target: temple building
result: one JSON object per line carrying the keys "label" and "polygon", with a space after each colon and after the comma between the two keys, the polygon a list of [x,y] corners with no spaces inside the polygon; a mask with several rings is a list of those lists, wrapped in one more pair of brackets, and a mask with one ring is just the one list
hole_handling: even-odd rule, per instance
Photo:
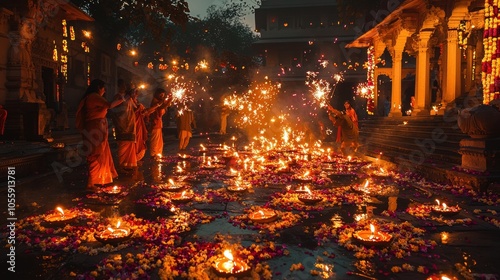
{"label": "temple building", "polygon": [[74,115],[78,104],[90,81],[96,78],[104,80],[107,84],[107,98],[110,99],[116,91],[116,80],[121,78],[127,81],[141,81],[151,76],[141,68],[137,67],[136,58],[96,34],[96,24],[90,16],[70,2],[61,0],[45,1],[20,0],[0,4],[0,77],[0,102],[8,111],[4,139],[24,139],[32,141],[51,141],[51,129],[66,129],[74,127]]}
{"label": "temple building", "polygon": [[[387,76],[392,82],[388,99],[391,105],[389,116],[407,115],[405,108],[411,107],[410,115],[442,115],[447,107],[456,107],[461,108],[483,102],[488,103],[492,98],[484,89],[488,90],[489,85],[482,84],[482,59],[486,58],[483,35],[485,20],[485,0],[436,1],[406,0],[388,5],[385,18],[346,46],[350,48],[368,48],[368,57],[372,56],[369,69],[373,81],[371,90],[379,95],[381,90],[377,88]],[[413,75],[414,84],[411,90],[405,91],[402,82],[407,75]],[[404,57],[409,55],[415,58],[415,69],[404,68]],[[379,64],[385,53],[389,61],[384,65]],[[376,98],[377,107],[383,106],[380,98]]]}

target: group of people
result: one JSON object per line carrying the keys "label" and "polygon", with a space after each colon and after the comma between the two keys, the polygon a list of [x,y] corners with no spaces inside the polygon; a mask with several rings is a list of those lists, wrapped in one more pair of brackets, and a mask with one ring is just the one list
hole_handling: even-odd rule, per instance
{"label": "group of people", "polygon": [[162,119],[167,107],[171,105],[172,95],[167,93],[164,89],[158,88],[154,93],[150,108],[147,108],[138,101],[138,90],[133,86],[128,89],[124,80],[118,80],[118,91],[110,103],[104,96],[106,90],[104,81],[97,79],[91,82],[78,106],[76,117],[76,128],[81,131],[83,138],[82,150],[87,161],[88,167],[88,180],[87,187],[93,189],[101,185],[111,184],[118,175],[113,160],[108,140],[108,127],[107,116],[109,112],[113,121],[118,148],[117,155],[119,166],[122,170],[127,171],[135,170],[146,153],[148,131],[145,118],[149,118],[150,126],[150,139],[149,144],[150,154],[153,158],[161,155],[163,150]]}

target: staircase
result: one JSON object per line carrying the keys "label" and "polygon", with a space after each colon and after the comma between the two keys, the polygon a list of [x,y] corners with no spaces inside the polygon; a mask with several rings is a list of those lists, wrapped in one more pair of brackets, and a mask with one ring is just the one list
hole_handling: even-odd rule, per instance
{"label": "staircase", "polygon": [[391,162],[396,164],[400,170],[407,171],[412,171],[425,174],[426,176],[439,181],[447,182],[445,171],[450,169],[454,166],[461,164],[461,155],[458,153],[460,140],[468,136],[462,133],[458,127],[455,119],[450,120],[440,115],[438,116],[383,117],[373,117],[360,121],[360,152],[372,157]]}

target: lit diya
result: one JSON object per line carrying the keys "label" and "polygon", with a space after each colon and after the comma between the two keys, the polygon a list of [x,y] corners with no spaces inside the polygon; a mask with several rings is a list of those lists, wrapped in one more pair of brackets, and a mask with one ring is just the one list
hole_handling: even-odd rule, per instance
{"label": "lit diya", "polygon": [[176,193],[171,196],[171,200],[174,202],[179,203],[185,203],[191,201],[195,195],[191,192],[184,191],[180,193]]}
{"label": "lit diya", "polygon": [[353,233],[353,237],[361,243],[367,246],[387,246],[390,242],[392,239],[392,235],[389,234],[384,232],[378,231],[376,231],[375,225],[371,224],[370,225],[370,230],[362,230],[356,231]]}
{"label": "lit diya", "polygon": [[107,186],[101,189],[101,191],[107,194],[114,195],[120,194],[122,192],[122,188],[116,185],[112,186]]}
{"label": "lit diya", "polygon": [[56,209],[57,210],[52,213],[46,215],[44,219],[45,219],[45,221],[52,224],[65,223],[69,222],[73,220],[78,216],[78,212],[75,210],[68,210],[64,211],[61,207],[57,207]]}
{"label": "lit diya", "polygon": [[227,188],[228,191],[237,192],[241,192],[246,191],[249,187],[249,183],[246,183],[242,182],[241,177],[238,177],[240,178],[236,180],[235,179],[234,184],[229,185]]}
{"label": "lit diya", "polygon": [[123,242],[127,240],[131,237],[132,233],[132,231],[128,228],[120,227],[122,221],[118,221],[116,227],[108,227],[108,228],[101,231],[94,233],[94,236],[99,242],[107,244],[117,244]]}
{"label": "lit diya", "polygon": [[261,209],[253,212],[248,215],[249,219],[257,223],[266,223],[271,222],[277,219],[277,214],[274,210],[266,208]]}
{"label": "lit diya", "polygon": [[378,170],[374,170],[371,174],[370,176],[381,179],[385,179],[390,177],[389,171],[388,173],[384,168],[379,168]]}
{"label": "lit diya", "polygon": [[306,192],[302,194],[299,195],[298,198],[301,201],[306,204],[315,204],[320,202],[323,201],[323,197],[317,194],[313,193],[308,189],[310,188],[304,187],[306,188]]}
{"label": "lit diya", "polygon": [[457,278],[455,277],[444,275],[432,275],[430,276],[429,277],[425,279],[428,280],[457,280]]}
{"label": "lit diya", "polygon": [[183,184],[174,182],[174,180],[173,179],[169,179],[168,182],[168,184],[161,185],[161,187],[162,189],[167,191],[176,192],[181,190],[185,188],[185,185]]}
{"label": "lit diya", "polygon": [[185,160],[186,159],[190,159],[191,157],[190,155],[186,154],[178,154],[179,159]]}
{"label": "lit diya", "polygon": [[432,212],[446,216],[451,216],[455,215],[459,213],[461,209],[460,208],[458,205],[454,206],[449,206],[445,203],[441,203],[440,201],[436,199],[437,205],[433,205],[431,208]]}
{"label": "lit diya", "polygon": [[225,176],[228,177],[236,177],[240,175],[238,171],[232,168],[229,168],[231,169],[227,172],[226,172]]}
{"label": "lit diya", "polygon": [[218,166],[214,164],[212,164],[212,161],[210,159],[205,162],[206,163],[200,164],[199,168],[204,169],[214,169],[218,168]]}
{"label": "lit diya", "polygon": [[312,182],[312,176],[310,176],[310,171],[308,170],[303,173],[305,174],[294,176],[293,179],[295,181],[296,181],[304,183],[308,183]]}
{"label": "lit diya", "polygon": [[250,270],[250,266],[245,262],[241,259],[233,256],[231,250],[225,250],[222,256],[218,257],[214,262],[213,267],[217,274],[224,277],[228,277],[232,276],[236,277],[242,275]]}

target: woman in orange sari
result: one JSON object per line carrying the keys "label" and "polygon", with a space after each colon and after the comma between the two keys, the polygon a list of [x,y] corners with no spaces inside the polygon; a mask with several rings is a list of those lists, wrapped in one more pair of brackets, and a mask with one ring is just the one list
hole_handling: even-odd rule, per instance
{"label": "woman in orange sari", "polygon": [[88,179],[87,188],[94,190],[97,185],[105,185],[113,182],[113,178],[117,177],[117,173],[113,161],[108,141],[108,123],[106,117],[108,109],[112,108],[122,103],[124,100],[115,100],[110,104],[103,96],[105,92],[105,84],[102,80],[96,79],[91,82],[78,106],[76,117],[76,127],[82,132],[83,140],[83,144],[82,151],[87,160],[88,168]]}
{"label": "woman in orange sari", "polygon": [[156,108],[153,112],[150,117],[151,127],[150,150],[150,156],[157,159],[161,157],[163,150],[163,138],[162,131],[163,123],[162,119],[164,114],[166,113],[166,109],[170,104],[172,100],[172,97],[169,93],[168,97],[164,89],[159,88],[155,91],[153,99],[151,103],[151,108]]}

